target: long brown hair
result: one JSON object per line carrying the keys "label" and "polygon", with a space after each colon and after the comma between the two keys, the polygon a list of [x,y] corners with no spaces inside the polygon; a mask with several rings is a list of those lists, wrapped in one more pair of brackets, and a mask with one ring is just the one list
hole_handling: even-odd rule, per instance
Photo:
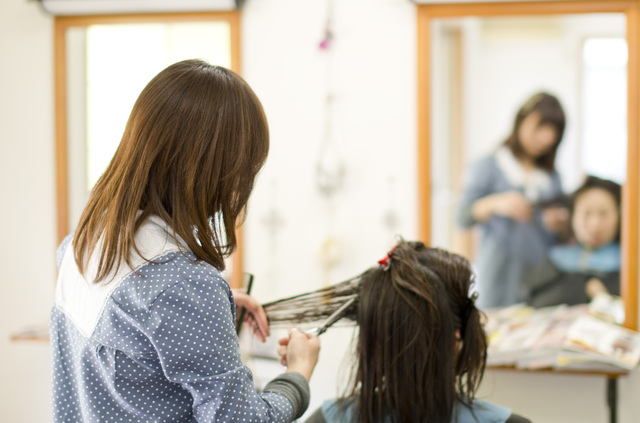
{"label": "long brown hair", "polygon": [[158,216],[172,228],[174,237],[180,236],[197,258],[223,270],[225,266],[224,258],[236,248],[235,226],[243,215],[257,174],[266,160],[269,146],[268,126],[260,101],[245,81],[232,71],[197,60],[186,60],[169,66],[152,79],[140,94],[132,110],[119,146],[109,165],[94,187],[87,205],[82,213],[73,241],[76,262],[81,272],[85,272],[87,259],[99,248],[99,261],[95,282],[101,281],[124,260],[130,266],[132,249],[138,252],[134,239],[137,230],[150,215]]}
{"label": "long brown hair", "polygon": [[487,340],[480,321],[480,313],[468,295],[473,279],[471,267],[465,258],[440,249],[426,247],[422,243],[401,241],[389,254],[388,266],[379,266],[362,275],[357,318],[359,329],[356,352],[357,363],[353,373],[350,391],[342,404],[355,403],[357,412],[353,421],[380,422],[386,417],[395,422],[450,422],[456,400],[470,405],[484,373],[486,358]]}
{"label": "long brown hair", "polygon": [[539,114],[540,118],[538,125],[550,125],[556,130],[556,139],[553,145],[548,152],[535,159],[535,165],[547,171],[552,171],[554,168],[554,164],[557,151],[563,136],[566,120],[564,111],[558,99],[554,96],[545,92],[541,92],[534,95],[527,100],[519,110],[515,117],[512,132],[504,143],[511,151],[513,155],[519,158],[525,155],[519,136],[519,130],[521,125],[525,118],[535,112]]}

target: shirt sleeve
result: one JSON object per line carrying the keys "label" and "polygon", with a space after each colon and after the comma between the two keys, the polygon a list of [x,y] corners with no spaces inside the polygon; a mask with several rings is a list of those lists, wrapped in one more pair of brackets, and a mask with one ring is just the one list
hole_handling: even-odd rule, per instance
{"label": "shirt sleeve", "polygon": [[477,222],[473,216],[472,209],[473,204],[478,200],[486,196],[494,193],[492,179],[492,168],[491,164],[492,158],[488,157],[473,164],[468,168],[464,176],[463,187],[460,200],[460,205],[457,215],[457,221],[459,226],[463,228],[469,228]]}
{"label": "shirt sleeve", "polygon": [[[250,370],[242,364],[234,324],[235,306],[229,286],[214,269],[207,265],[188,262],[183,265],[175,262],[187,261],[183,257],[164,265],[177,267],[172,273],[181,273],[181,279],[158,296],[150,305],[148,326],[149,336],[154,344],[164,373],[168,380],[180,385],[191,394],[193,415],[199,423],[243,421],[260,422],[288,422],[306,410],[300,410],[301,404],[295,404],[276,387],[268,392],[257,394]],[[308,395],[308,385],[304,379],[304,387]]]}
{"label": "shirt sleeve", "polygon": [[297,372],[286,372],[275,378],[266,385],[264,392],[278,392],[285,396],[292,403],[294,410],[294,419],[297,419],[302,416],[308,407],[310,398],[309,387],[308,383],[304,376]]}

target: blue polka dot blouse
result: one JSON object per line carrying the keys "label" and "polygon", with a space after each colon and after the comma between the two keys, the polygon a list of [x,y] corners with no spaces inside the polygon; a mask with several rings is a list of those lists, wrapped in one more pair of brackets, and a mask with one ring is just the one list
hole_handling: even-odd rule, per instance
{"label": "blue polka dot blouse", "polygon": [[[69,235],[58,249],[59,275],[55,299],[50,318],[51,343],[53,364],[53,421],[61,422],[288,422],[303,413],[306,405],[299,402],[295,393],[300,391],[308,404],[308,385],[301,375],[288,373],[258,395],[250,371],[241,361],[235,328],[235,305],[230,287],[215,268],[203,262],[195,262],[195,257],[185,245],[171,236],[171,230],[158,217],[151,217],[138,231],[135,242],[140,254],[133,254],[134,272],[126,264],[111,273],[107,283],[96,284],[78,272]],[[92,256],[84,275],[96,274],[97,261]]]}

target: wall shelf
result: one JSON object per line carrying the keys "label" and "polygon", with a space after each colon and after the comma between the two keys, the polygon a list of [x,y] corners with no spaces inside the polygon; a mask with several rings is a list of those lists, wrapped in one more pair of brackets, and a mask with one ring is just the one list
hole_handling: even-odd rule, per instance
{"label": "wall shelf", "polygon": [[49,327],[48,323],[44,323],[46,324],[30,325],[22,328],[11,333],[10,338],[11,342],[25,342],[32,343],[47,344],[50,342],[49,331]]}

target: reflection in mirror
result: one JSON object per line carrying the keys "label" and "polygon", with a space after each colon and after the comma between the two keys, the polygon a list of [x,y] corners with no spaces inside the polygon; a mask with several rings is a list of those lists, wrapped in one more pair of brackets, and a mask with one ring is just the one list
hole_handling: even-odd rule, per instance
{"label": "reflection in mirror", "polygon": [[[432,243],[468,256],[474,264],[477,275],[478,304],[483,308],[506,306],[523,301],[536,302],[535,297],[543,293],[538,305],[588,302],[587,282],[595,279],[602,282],[591,295],[605,288],[611,293],[619,294],[620,250],[619,246],[620,200],[602,187],[594,192],[608,194],[592,204],[587,204],[587,193],[578,197],[574,208],[570,197],[590,175],[622,185],[626,174],[627,116],[627,48],[625,38],[625,18],[622,14],[436,19],[432,20],[432,114],[431,119]],[[600,229],[590,229],[591,236],[606,241],[590,245],[578,236],[581,231],[599,225],[581,221],[573,211],[583,210],[588,205],[589,216],[602,216],[609,205],[613,206],[615,236],[609,238],[599,234]],[[550,153],[557,144],[557,153],[547,165],[542,157]],[[550,96],[535,96],[543,92]]]}

